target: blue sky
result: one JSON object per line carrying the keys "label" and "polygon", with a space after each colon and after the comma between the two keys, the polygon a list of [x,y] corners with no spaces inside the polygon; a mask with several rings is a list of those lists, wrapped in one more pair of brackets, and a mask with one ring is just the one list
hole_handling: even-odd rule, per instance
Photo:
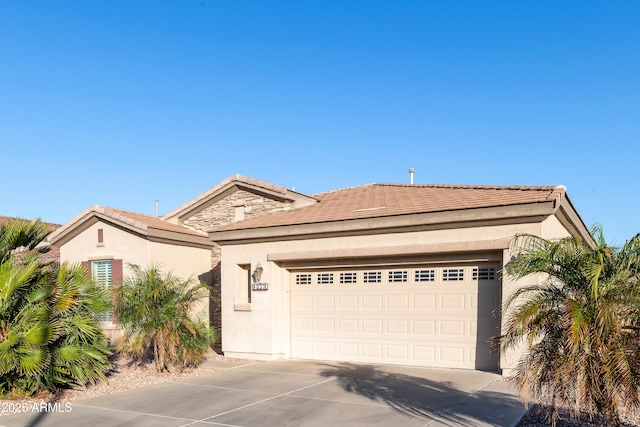
{"label": "blue sky", "polygon": [[601,223],[609,241],[619,244],[640,231],[640,199],[636,186],[640,151],[640,2],[634,1],[238,1],[0,1],[0,178],[3,184],[0,214],[64,223],[90,205],[99,204],[153,215],[157,198],[162,212],[168,212],[236,172],[285,186],[307,194],[371,182],[408,182],[408,167],[416,168],[416,183],[564,185],[586,224]]}

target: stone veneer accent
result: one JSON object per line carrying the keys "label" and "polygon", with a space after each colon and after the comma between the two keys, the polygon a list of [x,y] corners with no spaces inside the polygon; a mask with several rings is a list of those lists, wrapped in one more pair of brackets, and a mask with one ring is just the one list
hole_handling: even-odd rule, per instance
{"label": "stone veneer accent", "polygon": [[[238,209],[241,208],[245,219],[251,219],[269,212],[291,208],[291,203],[272,199],[263,195],[239,189],[228,196],[215,202],[203,210],[183,221],[184,225],[202,231],[207,232],[219,227],[235,222]],[[211,294],[213,298],[210,302],[210,324],[219,331],[219,339],[215,346],[216,351],[221,352],[221,270],[220,266],[221,250],[218,245],[214,245],[211,254]]]}

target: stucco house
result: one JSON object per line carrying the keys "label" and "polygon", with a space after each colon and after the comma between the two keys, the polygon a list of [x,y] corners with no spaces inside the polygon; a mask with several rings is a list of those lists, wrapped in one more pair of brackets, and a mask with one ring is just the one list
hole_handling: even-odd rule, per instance
{"label": "stucco house", "polygon": [[[210,256],[212,244],[204,233],[163,221],[154,217],[102,206],[89,207],[50,235],[47,240],[60,248],[60,257],[62,262],[82,263],[96,280],[108,287],[121,283],[123,277],[131,273],[129,265],[134,264],[145,266],[157,264],[183,278],[195,277],[210,284]],[[105,332],[116,343],[121,337],[121,331],[111,312],[101,318]],[[206,307],[200,307],[201,312]]]}
{"label": "stucco house", "polygon": [[[108,286],[116,285],[131,272],[129,268],[130,263],[145,266],[156,264],[182,278],[195,278],[209,285],[213,298],[206,308],[212,325],[221,329],[220,247],[208,239],[207,231],[217,227],[246,219],[250,219],[268,212],[291,209],[315,202],[312,198],[273,184],[239,175],[235,175],[222,181],[210,189],[160,218],[152,216],[98,205],[89,207],[49,236],[48,242],[59,247],[61,260],[84,264],[94,278]],[[103,319],[106,332],[115,343],[122,335],[117,323],[109,312]],[[221,339],[216,348],[221,351]]]}
{"label": "stucco house", "polygon": [[[107,215],[108,208],[88,210],[55,233],[52,240],[60,246],[62,260],[93,262],[108,259],[142,259],[163,262],[168,268],[205,276],[219,299],[211,311],[211,322],[221,328],[221,348],[227,356],[260,359],[293,358],[510,371],[518,354],[500,354],[492,347],[491,338],[500,334],[501,320],[497,310],[511,291],[521,284],[500,276],[500,271],[511,257],[509,243],[517,233],[532,233],[549,239],[574,235],[590,242],[591,235],[562,187],[368,184],[308,196],[251,178],[234,175],[162,218],[134,217],[129,213]],[[106,236],[119,233],[122,244],[110,248]],[[148,241],[146,247],[130,243],[125,235]],[[99,228],[103,229],[104,246],[99,247]],[[150,244],[163,245],[163,249],[152,253]],[[199,260],[187,265],[183,259]]]}

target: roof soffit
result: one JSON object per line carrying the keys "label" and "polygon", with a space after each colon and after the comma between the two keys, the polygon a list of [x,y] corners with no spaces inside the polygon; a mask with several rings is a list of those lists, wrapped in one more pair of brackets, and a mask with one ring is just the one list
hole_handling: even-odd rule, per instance
{"label": "roof soffit", "polygon": [[[289,265],[302,263],[306,265],[317,262],[321,263],[326,260],[336,260],[343,259],[351,261],[355,258],[362,259],[370,259],[377,258],[388,261],[390,256],[399,257],[433,254],[441,255],[447,254],[499,252],[509,248],[510,239],[498,239],[492,240],[463,241],[438,243],[415,244],[411,245],[352,248],[336,250],[325,250],[321,249],[302,251],[267,254],[267,260]],[[459,260],[459,255],[454,259]]]}
{"label": "roof soffit", "polygon": [[86,217],[79,221],[74,223],[72,227],[61,227],[58,231],[51,234],[45,239],[50,245],[61,246],[65,244],[100,220],[94,216],[87,215]]}
{"label": "roof soffit", "polygon": [[414,214],[317,223],[277,226],[260,228],[220,231],[213,231],[209,233],[209,239],[218,244],[237,244],[254,242],[317,238],[323,237],[400,232],[406,232],[431,229],[459,228],[532,222],[540,222],[554,213],[556,202],[551,200],[547,202],[524,204],[502,207],[481,208],[429,213]]}
{"label": "roof soffit", "polygon": [[163,243],[176,244],[184,246],[189,246],[211,248],[214,244],[206,236],[184,235],[171,231],[149,228],[146,236],[149,240]]}
{"label": "roof soffit", "polygon": [[571,235],[579,237],[591,247],[595,247],[595,242],[588,228],[567,196],[565,195],[561,201],[557,205],[555,213],[556,216],[562,225],[568,230]]}

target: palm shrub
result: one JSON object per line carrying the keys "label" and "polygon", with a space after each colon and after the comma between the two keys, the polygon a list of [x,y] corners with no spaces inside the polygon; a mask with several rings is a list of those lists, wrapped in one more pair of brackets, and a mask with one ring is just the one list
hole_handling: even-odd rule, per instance
{"label": "palm shrub", "polygon": [[60,266],[40,262],[39,255],[44,251],[36,246],[47,236],[46,227],[38,221],[28,222],[18,220],[0,225],[0,395],[7,396],[30,395],[41,390],[53,391],[60,387],[83,385],[103,379],[110,368],[108,357],[110,353],[106,337],[102,334],[96,314],[109,308],[109,300],[105,290],[91,281],[83,267],[65,263]]}
{"label": "palm shrub", "polygon": [[157,265],[146,268],[131,264],[132,275],[126,277],[122,285],[116,288],[116,301],[115,314],[124,331],[124,335],[121,344],[121,349],[132,356],[136,360],[143,361],[152,356],[158,372],[199,364],[203,359],[208,349],[216,340],[215,332],[204,321],[194,317],[192,312],[197,303],[209,294],[206,285],[192,280],[183,280],[169,273],[163,275]]}
{"label": "palm shrub", "polygon": [[17,220],[6,221],[0,224],[0,263],[6,262],[9,258],[13,258],[17,255],[23,255],[23,258],[30,254],[31,260],[39,254],[48,252],[48,247],[40,244],[46,237],[49,233],[47,229],[47,225],[37,220],[29,221]]}
{"label": "palm shrub", "polygon": [[640,405],[640,362],[638,344],[638,320],[640,312],[640,287],[638,283],[638,257],[640,245],[640,234],[619,249],[606,244],[601,229],[597,227],[591,231],[596,240],[593,248],[574,236],[553,241],[530,235],[517,236],[514,242],[517,255],[505,267],[505,274],[517,280],[531,276],[539,278],[533,283],[518,289],[504,302],[505,320],[501,344],[503,350],[524,347],[525,351],[509,379],[520,389],[523,401],[535,401],[545,404],[549,409],[548,416],[555,425],[559,407],[576,417],[583,411],[603,417],[608,425],[620,425],[619,411],[624,407],[637,409]]}

